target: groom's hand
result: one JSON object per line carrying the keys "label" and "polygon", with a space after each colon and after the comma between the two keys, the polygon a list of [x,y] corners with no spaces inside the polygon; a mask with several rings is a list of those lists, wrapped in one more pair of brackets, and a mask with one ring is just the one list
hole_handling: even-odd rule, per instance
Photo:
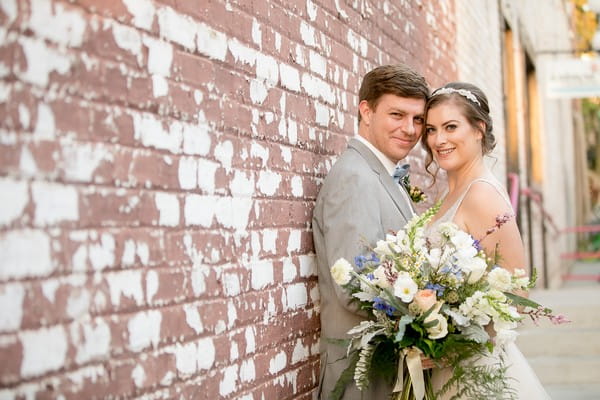
{"label": "groom's hand", "polygon": [[422,368],[423,370],[435,368],[436,366],[436,365],[432,359],[423,355],[421,355],[421,362]]}

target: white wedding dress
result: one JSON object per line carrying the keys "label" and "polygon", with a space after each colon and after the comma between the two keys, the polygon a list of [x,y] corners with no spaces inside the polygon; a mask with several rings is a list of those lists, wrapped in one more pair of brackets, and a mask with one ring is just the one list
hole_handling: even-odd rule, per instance
{"label": "white wedding dress", "polygon": [[[549,400],[550,398],[533,370],[515,343],[507,344],[502,352],[504,363],[507,368],[507,376],[511,385],[519,400]],[[485,182],[493,186],[501,197],[510,205],[510,201],[506,192],[502,186],[492,174],[488,172],[487,174],[472,181],[456,202],[439,218],[426,228],[428,233],[433,233],[438,225],[443,222],[453,221],[457,211],[465,196],[473,183],[478,182]],[[452,375],[452,370],[449,368],[437,369],[433,371],[432,380],[434,391],[438,390],[449,380]],[[481,365],[495,363],[500,355],[489,355],[475,363]],[[451,398],[456,393],[451,389],[438,399],[441,400],[446,400]]]}

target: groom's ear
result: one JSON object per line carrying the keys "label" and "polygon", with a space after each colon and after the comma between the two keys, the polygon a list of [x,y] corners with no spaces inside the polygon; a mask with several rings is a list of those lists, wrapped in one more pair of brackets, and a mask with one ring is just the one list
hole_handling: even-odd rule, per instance
{"label": "groom's ear", "polygon": [[372,111],[370,107],[368,102],[366,100],[362,100],[359,104],[359,113],[360,111],[362,121],[364,121],[366,125],[369,125]]}

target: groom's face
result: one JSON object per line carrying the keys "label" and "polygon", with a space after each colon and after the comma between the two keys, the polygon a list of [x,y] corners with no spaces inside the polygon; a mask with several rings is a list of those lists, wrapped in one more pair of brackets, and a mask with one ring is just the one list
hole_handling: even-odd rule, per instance
{"label": "groom's face", "polygon": [[360,134],[368,140],[380,151],[393,161],[397,162],[405,157],[419,140],[424,120],[423,115],[425,103],[425,99],[407,98],[401,97],[391,94],[384,94],[372,109],[366,101],[362,101],[359,106],[363,125]]}

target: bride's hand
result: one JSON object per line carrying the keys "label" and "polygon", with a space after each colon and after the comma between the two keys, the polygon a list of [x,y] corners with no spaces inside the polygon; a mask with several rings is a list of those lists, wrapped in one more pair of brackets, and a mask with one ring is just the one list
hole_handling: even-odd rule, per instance
{"label": "bride's hand", "polygon": [[422,368],[423,370],[430,369],[438,367],[437,366],[433,360],[427,356],[421,355],[421,362]]}

